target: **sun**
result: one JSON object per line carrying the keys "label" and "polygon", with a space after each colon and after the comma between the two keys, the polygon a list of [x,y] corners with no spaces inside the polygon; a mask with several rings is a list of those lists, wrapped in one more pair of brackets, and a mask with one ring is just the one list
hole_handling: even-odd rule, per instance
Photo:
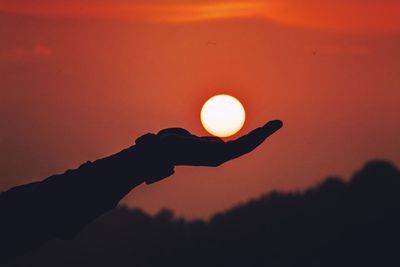
{"label": "sun", "polygon": [[228,137],[233,135],[239,131],[243,127],[245,120],[246,116],[244,108],[240,101],[234,97],[229,95],[224,94],[220,94],[212,97],[206,101],[201,110],[201,114],[200,115],[202,124],[206,131],[215,136],[222,137]]}

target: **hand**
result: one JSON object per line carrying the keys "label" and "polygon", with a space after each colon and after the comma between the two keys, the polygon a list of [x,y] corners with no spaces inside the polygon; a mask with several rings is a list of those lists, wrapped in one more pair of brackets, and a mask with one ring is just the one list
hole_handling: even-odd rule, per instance
{"label": "hand", "polygon": [[150,140],[157,140],[159,152],[163,154],[166,159],[174,166],[180,165],[203,166],[218,166],[228,161],[241,156],[253,150],[263,142],[268,137],[281,128],[283,124],[278,120],[268,122],[262,127],[258,128],[243,136],[235,140],[226,142],[217,137],[199,137],[190,133],[186,130],[181,128],[170,128],[162,130],[156,135],[148,134],[141,137],[135,142],[138,144],[145,144],[150,142]]}

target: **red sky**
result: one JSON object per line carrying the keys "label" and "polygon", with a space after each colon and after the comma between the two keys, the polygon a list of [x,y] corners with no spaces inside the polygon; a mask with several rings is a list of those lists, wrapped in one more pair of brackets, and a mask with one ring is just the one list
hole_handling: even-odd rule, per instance
{"label": "red sky", "polygon": [[154,185],[138,187],[125,199],[125,203],[153,212],[162,207],[170,207],[186,217],[203,217],[272,190],[289,190],[305,188],[328,175],[348,176],[368,159],[387,158],[400,165],[400,90],[400,2],[395,0],[375,1],[371,0],[327,1],[298,0],[272,1],[126,1],[93,0],[84,2],[52,0],[0,0],[0,191],[24,182],[34,181],[77,166],[81,163],[111,154],[128,146],[141,134],[173,126],[183,126],[198,134],[206,134],[200,125],[199,114],[201,106],[208,97],[220,93],[229,93],[241,99],[248,113],[244,133],[270,119],[281,118],[286,126],[268,142],[251,154],[218,168],[178,168],[174,177]]}
{"label": "red sky", "polygon": [[182,1],[176,0],[162,1],[152,0],[148,1],[140,0],[93,0],[89,1],[67,0],[1,0],[0,5],[0,11],[9,13],[55,17],[94,17],[140,21],[167,23],[182,23],[229,18],[258,18],[270,20],[285,24],[338,31],[371,33],[396,32],[400,31],[400,2],[396,0],[348,0],[344,1],[330,0],[321,1],[317,0],[253,0],[247,1],[221,0],[217,1],[203,0]]}

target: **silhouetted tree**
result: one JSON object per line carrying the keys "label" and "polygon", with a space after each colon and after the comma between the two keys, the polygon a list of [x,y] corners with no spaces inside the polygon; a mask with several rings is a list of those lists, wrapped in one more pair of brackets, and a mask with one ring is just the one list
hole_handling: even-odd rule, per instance
{"label": "silhouetted tree", "polygon": [[8,266],[113,266],[117,267],[128,266],[326,266],[400,266],[399,246],[400,228],[400,173],[391,163],[383,161],[374,161],[367,164],[347,182],[337,178],[331,177],[319,184],[303,192],[282,193],[274,192],[215,216],[208,223],[200,220],[191,221],[175,218],[171,211],[163,210],[153,217],[137,209],[131,210],[125,207],[121,207],[107,214],[83,231],[75,240],[68,242],[54,241]]}

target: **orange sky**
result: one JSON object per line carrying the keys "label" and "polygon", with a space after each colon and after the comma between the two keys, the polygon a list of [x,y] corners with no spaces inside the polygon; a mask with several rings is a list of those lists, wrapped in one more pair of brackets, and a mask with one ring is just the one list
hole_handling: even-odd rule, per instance
{"label": "orange sky", "polygon": [[74,0],[38,0],[34,1],[18,0],[1,0],[0,5],[0,11],[11,13],[59,17],[97,17],[141,21],[168,23],[180,23],[229,18],[253,18],[257,17],[291,25],[340,31],[345,31],[369,33],[396,32],[400,30],[400,2],[395,0],[349,0],[345,1],[329,0],[324,1],[316,0],[264,0],[236,1],[232,0],[214,1],[199,0],[195,1],[157,1],[119,0],[115,1],[107,0],[78,1]]}
{"label": "orange sky", "polygon": [[200,168],[178,168],[175,175],[167,180],[151,186],[140,186],[124,200],[129,205],[142,207],[151,212],[165,206],[175,209],[178,214],[190,217],[204,217],[271,190],[304,188],[328,175],[348,175],[369,158],[387,158],[400,165],[400,110],[399,106],[400,94],[400,40],[399,1],[391,0],[380,1],[366,0],[334,1],[289,0],[281,1],[102,1],[92,0],[83,5],[76,1],[58,1],[0,0],[0,190],[25,182],[36,180],[120,150],[130,145],[136,137],[146,132],[172,126],[183,126],[199,134],[206,134],[200,125],[199,114],[202,103],[213,94],[230,93],[243,101],[247,112],[247,121],[241,134],[271,119],[279,118],[285,121],[285,128],[267,143],[253,153],[216,169]]}

